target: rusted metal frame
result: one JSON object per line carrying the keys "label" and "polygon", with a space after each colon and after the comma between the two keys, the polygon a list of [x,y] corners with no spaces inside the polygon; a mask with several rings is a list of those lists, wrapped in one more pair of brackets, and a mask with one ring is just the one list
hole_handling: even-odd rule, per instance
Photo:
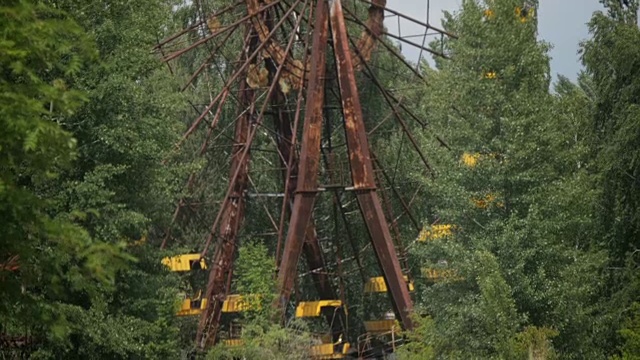
{"label": "rusted metal frame", "polygon": [[[224,38],[219,45],[216,41],[213,41],[217,49],[213,49],[209,46],[210,56],[214,56],[217,54],[221,56],[224,61],[228,64],[236,64],[241,63],[239,59],[234,62],[230,61],[223,51],[218,52],[218,49],[222,47],[228,38]],[[218,74],[225,84],[227,83],[227,79],[226,79],[223,71],[221,70],[218,62],[213,62]],[[233,92],[229,93],[235,101],[238,105],[239,101]],[[246,37],[251,35],[247,33],[242,43],[247,43],[248,39]],[[204,45],[209,45],[209,43]],[[206,74],[208,77],[208,72]]]}
{"label": "rusted metal frame", "polygon": [[[281,163],[284,166],[283,171],[283,183],[285,184],[289,199],[294,198],[295,194],[295,181],[297,177],[298,159],[292,144],[291,120],[286,113],[279,112],[274,118],[276,128],[279,128],[280,141],[278,141],[278,146]],[[312,216],[306,231],[303,251],[308,265],[310,269],[321,268],[325,269],[325,263],[322,254],[321,248],[317,238],[315,223]],[[321,300],[335,299],[335,293],[331,286],[328,277],[323,273],[312,273],[313,282]],[[291,214],[293,204],[290,200],[286,205],[288,214]],[[292,160],[290,164],[285,163],[284,158]],[[287,183],[287,173],[290,177]],[[279,105],[276,102],[275,107]]]}
{"label": "rusted metal frame", "polygon": [[168,62],[190,51],[214,38],[221,34],[233,29],[239,26],[245,21],[253,15],[248,15],[241,19],[228,26],[222,27],[221,30],[215,32],[193,43],[187,47],[183,49],[175,51],[170,54],[166,57],[160,60],[164,62]]}
{"label": "rusted metal frame", "polygon": [[[344,282],[344,274],[342,266],[343,262],[343,257],[341,243],[337,236],[338,230],[337,226],[338,222],[336,211],[336,204],[334,201],[334,219],[336,234],[334,238],[336,245],[336,252],[337,274],[340,290],[340,299],[344,305],[346,302],[346,288]],[[332,329],[333,340],[335,343],[343,332],[348,332],[348,319],[342,308],[336,310],[334,314],[338,321],[335,321],[335,317],[331,323]]]}
{"label": "rusted metal frame", "polygon": [[[399,114],[396,108],[392,106],[392,110],[398,123],[400,124],[403,131],[407,136],[411,143],[414,148],[419,155],[423,163],[428,170],[433,174],[433,171],[426,157],[420,148],[417,142],[405,122]],[[391,102],[387,101],[391,107]],[[385,98],[386,100],[386,95]]]}
{"label": "rusted metal frame", "polygon": [[[194,24],[173,35],[168,38],[164,39],[155,46],[154,45],[154,49],[159,48],[186,33],[193,30],[204,23],[206,20],[203,19],[198,21]],[[219,16],[224,14],[229,11],[244,3],[245,0],[240,0],[235,3],[230,5],[223,9],[211,15],[213,17]]]}
{"label": "rusted metal frame", "polygon": [[[421,49],[419,53],[418,59],[416,63],[416,70],[420,71],[419,70],[423,56],[423,50]],[[425,28],[424,34],[422,36],[422,47],[426,47],[426,44],[429,28]],[[443,40],[444,42],[444,37],[442,33],[440,33],[441,37],[441,47],[440,52],[444,54],[444,47]],[[430,4],[429,0],[428,2],[427,0],[427,12],[426,16],[427,22],[429,22]]]}
{"label": "rusted metal frame", "polygon": [[[237,150],[231,169],[230,185],[222,205],[201,256],[206,254],[221,215],[222,219],[220,231],[220,237],[212,265],[207,291],[208,305],[199,322],[197,337],[197,343],[200,348],[206,348],[214,343],[221,313],[221,306],[227,294],[220,289],[224,285],[223,278],[226,272],[231,271],[234,251],[237,245],[235,239],[240,223],[244,217],[244,206],[245,202],[244,193],[247,187],[249,160],[249,151],[258,128],[257,124],[252,124],[253,109],[237,123],[236,142],[240,144],[244,144],[244,148]],[[277,81],[273,81],[269,89],[256,123],[261,123],[272,94],[277,86]],[[245,105],[255,108],[255,95],[253,90],[247,90],[247,84],[245,80],[241,83],[242,97],[250,92],[252,98]],[[285,64],[280,64],[273,79],[278,79]],[[286,47],[290,49],[293,44],[293,35]]]}
{"label": "rusted metal frame", "polygon": [[247,15],[227,26],[222,27],[220,30],[213,33],[197,41],[186,48],[174,52],[167,57],[161,60],[164,61],[170,61],[178,57],[204,43],[205,43],[223,33],[240,25],[255,16],[257,16],[272,7],[276,5],[280,0],[275,0],[274,2],[267,5],[259,9],[255,14],[251,14]]}
{"label": "rusted metal frame", "polygon": [[[209,142],[216,143],[219,138],[223,137],[232,142],[234,141],[234,139],[225,134],[225,130],[229,129],[231,126],[235,126],[235,124],[245,113],[249,111],[249,108],[246,108],[227,125],[220,131],[219,130],[218,134]],[[263,93],[258,97],[256,98],[256,102],[261,99],[263,95],[266,95]],[[232,145],[227,145],[232,147],[237,145],[233,144],[230,144]],[[209,148],[215,147],[213,146],[209,146]],[[260,126],[259,122],[257,125]],[[215,146],[219,146],[221,145],[217,145]]]}
{"label": "rusted metal frame", "polygon": [[387,90],[382,87],[378,87],[381,91],[385,93],[393,102],[397,104],[397,106],[405,112],[413,119],[425,129],[428,125],[424,122],[414,114],[408,109],[406,107],[402,102],[397,99]]}
{"label": "rusted metal frame", "polygon": [[[247,108],[241,112],[238,116],[231,121],[223,128],[222,128],[214,138],[210,140],[210,142],[215,144],[219,138],[223,137],[228,138],[229,140],[233,142],[233,138],[229,138],[224,132],[230,128],[231,126],[235,126],[237,121],[246,113],[250,110]],[[221,146],[221,145],[212,146],[208,146],[208,148],[215,148]],[[228,147],[234,147],[238,145],[236,144],[232,144],[227,146]]]}
{"label": "rusted metal frame", "polygon": [[327,19],[328,11],[326,0],[317,1],[315,16],[315,29],[313,35],[311,69],[306,99],[305,116],[300,157],[299,175],[291,218],[284,247],[283,257],[279,267],[278,278],[278,284],[280,295],[275,305],[280,309],[284,310],[295,284],[298,263],[301,255],[305,236],[312,213],[318,189],[318,175],[322,126],[322,108],[324,101],[324,77],[326,70],[326,52],[328,36],[328,23]]}
{"label": "rusted metal frame", "polygon": [[[248,66],[258,55],[262,49],[266,46],[267,42],[262,42],[247,59],[240,68],[229,79],[223,89],[223,90],[229,88]],[[215,97],[197,119],[196,119],[185,133],[179,143],[182,143],[197,127],[219,100],[222,96],[222,92]],[[267,39],[271,38],[284,21],[284,17],[275,25],[273,30],[267,35]],[[285,16],[288,16],[293,11],[292,7]],[[302,0],[296,0],[295,5],[299,4]]]}
{"label": "rusted metal frame", "polygon": [[393,111],[391,111],[386,117],[375,125],[372,129],[367,132],[368,136],[370,136],[374,133],[385,123],[391,118],[394,116]]}
{"label": "rusted metal frame", "polygon": [[[300,109],[299,102],[296,111],[296,117],[294,126],[295,130],[291,128],[292,123],[289,113],[281,111],[287,98],[279,90],[272,99],[272,107],[275,111],[273,118],[274,122],[276,147],[282,167],[283,183],[285,187],[285,199],[292,197],[295,190],[295,179],[297,176],[297,169],[298,165],[295,150],[295,140],[294,135],[297,130],[297,125]],[[315,225],[311,222],[307,230],[306,239],[304,247],[309,267],[320,266],[324,268],[324,262],[322,258],[318,241],[315,235]],[[322,298],[334,298],[331,294],[331,288],[327,277],[322,274],[313,274],[315,287]],[[286,212],[291,213],[291,202],[285,201],[283,205],[281,217],[281,227],[277,228],[278,234],[282,234],[283,222],[283,214]],[[276,63],[270,61],[267,66],[273,78],[273,81],[277,81],[274,75]],[[299,17],[295,24],[291,24],[293,28],[300,26],[303,17]],[[277,245],[276,254],[277,260],[281,244],[279,240]],[[305,45],[305,61],[307,56],[306,51],[308,47],[308,41]],[[293,38],[298,35],[290,33]],[[300,97],[302,94],[302,87],[299,92]],[[302,10],[306,9],[306,1]],[[309,6],[311,12],[313,7]]]}
{"label": "rusted metal frame", "polygon": [[[294,160],[298,162],[295,151],[296,151],[297,138],[300,116],[304,99],[304,86],[301,86],[298,92],[296,103],[296,108],[294,117],[292,133],[293,135],[292,140],[290,145],[293,150],[289,155],[287,162],[287,172],[285,176],[285,190],[289,189],[291,186],[295,191],[296,181],[293,181],[294,178],[291,173],[295,170],[295,176],[297,179],[298,170],[298,166],[293,166]],[[285,216],[289,210],[289,203],[291,197],[289,191],[285,191],[285,193],[282,204],[280,217],[278,237],[276,249],[276,267],[280,268],[280,257],[282,245],[285,219]],[[307,32],[307,35],[304,48],[304,56],[303,63],[306,64],[308,60],[309,52],[309,47],[311,32]],[[314,7],[309,5],[309,17],[313,16]],[[302,14],[305,12],[301,12],[300,18],[303,19]]]}
{"label": "rusted metal frame", "polygon": [[[433,26],[429,24],[416,19],[397,11],[386,7],[384,7],[384,10],[395,15],[406,19],[417,24],[435,31],[446,35],[457,40],[459,38],[455,35],[450,33],[442,29]],[[360,0],[360,1],[371,5],[375,5],[371,1],[367,0]]]}
{"label": "rusted metal frame", "polygon": [[[255,121],[258,124],[262,122],[264,117],[264,114],[269,103],[270,98],[278,83],[273,81],[267,92],[267,95],[260,112]],[[220,219],[222,211],[219,211],[210,232],[201,255],[204,257],[209,247]],[[230,180],[230,184],[225,196],[221,210],[225,207],[234,184],[238,175],[237,171]],[[258,126],[253,126],[247,141],[250,144],[255,136]],[[275,78],[279,77],[284,66],[284,62],[278,68]],[[253,58],[249,57],[242,67],[243,71],[253,59]],[[250,146],[246,146],[242,154],[243,158],[247,156]],[[257,52],[266,43],[261,43],[257,50],[252,54],[256,56]],[[275,26],[276,29],[281,25],[284,19],[281,19]],[[292,46],[293,42],[291,39],[287,45],[287,50]],[[301,2],[301,0],[297,0],[296,4]],[[271,35],[274,33],[275,29],[269,34]]]}
{"label": "rusted metal frame", "polygon": [[[356,15],[352,13],[348,8],[343,9],[351,16],[350,20],[359,25],[363,27],[382,45],[400,61],[418,77],[424,81],[424,77],[420,73],[415,70],[413,66],[406,61],[405,58],[394,49],[381,38],[375,35],[368,25],[359,19]],[[357,48],[355,45],[355,43],[353,48]],[[359,52],[355,52],[358,54],[359,56]]]}
{"label": "rusted metal frame", "polygon": [[[289,164],[288,159],[290,159],[291,151],[295,150],[293,145],[291,123],[290,116],[287,111],[282,111],[282,108],[286,106],[286,97],[280,90],[276,90],[275,94],[271,100],[271,107],[273,111],[269,112],[273,119],[274,128],[272,129],[260,124],[264,130],[273,135],[271,139],[275,145],[276,151],[282,167],[280,168],[283,172],[283,184],[285,181]],[[277,69],[277,65],[274,61],[266,60],[266,67],[272,77],[272,81],[279,81],[274,78]],[[302,90],[298,90],[300,95]],[[296,24],[300,24],[299,20]],[[297,169],[294,165],[293,169]],[[293,23],[291,26],[295,26]]]}
{"label": "rusted metal frame", "polygon": [[[348,222],[346,216],[340,196],[337,191],[333,191],[332,194],[334,205],[334,210],[337,209],[341,216],[349,243],[353,252],[359,272],[361,276],[363,283],[367,280],[357,247]],[[330,154],[333,150],[333,145],[331,141],[332,137],[331,120],[329,114],[325,114],[326,122],[326,130],[328,141]],[[330,161],[329,157],[325,151],[321,149],[321,151],[326,168],[330,170],[334,164]],[[334,173],[329,170],[329,180],[331,184],[336,183],[334,177]],[[325,92],[328,87],[326,83],[329,79],[326,79],[325,86]],[[338,227],[337,216],[335,216],[336,220],[336,230]],[[325,93],[325,104],[327,101],[327,96]]]}
{"label": "rusted metal frame", "polygon": [[[421,230],[419,223],[417,221],[411,212],[407,204],[395,186],[390,186],[395,196],[399,199],[402,206],[405,211],[409,215],[410,219],[416,230]],[[391,183],[391,178],[382,166],[379,160],[372,150],[371,154],[374,162],[383,175],[387,182]]]}
{"label": "rusted metal frame", "polygon": [[[284,13],[285,11],[284,7],[282,5],[282,1],[278,3],[278,4],[275,8],[276,15],[279,16],[281,12]],[[295,32],[296,28],[297,28],[292,21],[288,18],[287,17],[287,22],[291,27],[291,33]],[[287,35],[286,31],[283,26],[282,28],[282,32],[285,37]],[[289,56],[293,55],[290,51]],[[300,21],[299,26],[301,23]]]}
{"label": "rusted metal frame", "polygon": [[358,270],[364,283],[367,280],[362,261],[360,257],[360,252],[357,247],[355,243],[355,238],[352,233],[350,227],[350,223],[349,223],[345,213],[342,201],[337,193],[338,192],[334,192],[334,198],[337,204],[341,218],[344,224],[344,228],[351,247],[358,267]]}
{"label": "rusted metal frame", "polygon": [[373,175],[373,167],[369,151],[369,146],[363,119],[351,57],[344,18],[340,0],[334,0],[331,6],[330,19],[333,38],[333,45],[338,71],[338,76],[344,113],[345,127],[348,143],[352,176],[358,202],[366,224],[377,259],[381,267],[394,306],[405,329],[413,329],[411,317],[413,306],[409,293],[382,208],[378,197],[375,191],[375,183]]}
{"label": "rusted metal frame", "polygon": [[[394,220],[393,218],[393,222],[397,222],[406,214],[410,214],[410,211],[408,211],[408,208],[412,205],[421,189],[422,189],[422,185],[419,185],[418,187],[411,198],[407,204],[407,208],[402,210],[404,211],[398,215]],[[422,229],[417,229],[420,230]]]}
{"label": "rusted metal frame", "polygon": [[[328,280],[328,273],[326,263],[324,262],[322,249],[319,243],[314,229],[315,244],[309,243],[309,228],[306,235],[307,239],[303,247],[303,251],[306,256],[310,271],[316,285],[323,285],[327,288],[319,293],[322,299],[337,299],[336,293],[329,283],[323,284],[318,284],[315,279],[322,277]],[[332,340],[335,342],[348,330],[348,319],[343,308],[332,311],[325,311],[324,315],[331,327]],[[325,76],[324,82],[323,111],[325,118],[325,133],[328,143],[329,152],[332,152],[332,145],[331,140],[332,136],[331,123],[328,113],[324,113],[328,99],[327,92],[328,84],[330,80]],[[340,249],[337,253],[338,276],[340,287],[340,299],[344,302],[346,293],[342,276],[342,255]],[[330,183],[334,183],[332,167],[327,158],[327,154],[319,143],[320,148],[320,152],[328,170],[330,179]],[[333,192],[334,198],[334,214],[336,211],[336,192]],[[333,240],[339,248],[340,241],[336,235]],[[319,260],[314,264],[310,263],[309,259],[315,257]],[[336,224],[335,232],[338,232],[337,213],[334,217]],[[313,214],[309,223],[313,225]],[[311,245],[315,245],[312,249]]]}
{"label": "rusted metal frame", "polygon": [[422,46],[421,45],[403,38],[387,32],[383,32],[384,35],[388,36],[397,40],[413,46],[421,50],[421,51],[425,51],[433,55],[438,56],[439,56],[445,59],[449,59],[449,57],[444,54]]}
{"label": "rusted metal frame", "polygon": [[[400,259],[404,272],[409,268],[408,265],[406,253],[406,250],[403,244],[401,234],[398,226],[398,222],[392,221],[390,224],[391,229],[393,229],[394,237],[393,235],[397,249],[400,253]],[[393,213],[392,205],[390,201],[384,186],[379,187],[383,209],[385,213],[385,218],[390,220],[394,218]],[[378,184],[383,184],[380,178],[380,172],[375,170],[381,170],[378,162],[374,160],[374,171],[376,180]],[[389,184],[391,188],[395,188],[393,184]],[[373,156],[375,160],[375,156],[371,155]]]}
{"label": "rusted metal frame", "polygon": [[[423,121],[416,116],[403,105],[402,102],[397,99],[385,89],[381,86],[377,86],[380,91],[383,92],[390,98],[403,110],[411,117],[423,127],[423,128],[427,126]],[[422,80],[425,80],[423,76],[419,73],[414,70],[403,58],[398,58],[407,66],[414,72],[414,74]],[[394,50],[388,47],[388,45],[381,39],[379,39],[382,44],[388,49],[395,54]],[[365,66],[369,73],[373,74],[369,66],[366,62],[362,62]],[[356,45],[354,41],[350,38],[349,39],[350,43],[354,46]],[[366,24],[363,23],[356,19],[356,22],[359,22],[361,25],[366,27]],[[365,73],[366,76],[371,79],[375,79],[375,76],[369,76]],[[356,54],[360,57],[362,55]],[[392,108],[394,106],[390,105]],[[425,82],[425,84],[429,84]]]}
{"label": "rusted metal frame", "polygon": [[[207,134],[205,141],[204,141],[200,150],[200,155],[203,155],[205,151],[212,132],[220,117],[222,109],[222,107],[225,103],[226,97],[229,93],[229,89],[228,88],[224,90],[224,95],[222,99],[218,105],[218,109],[212,121]],[[184,206],[184,202],[181,198],[171,220],[172,226],[178,216],[181,207]],[[195,174],[193,172],[189,177],[187,184],[189,188],[193,183]],[[170,229],[165,238],[164,238],[160,247],[162,249],[166,246],[167,240],[170,235]],[[236,120],[243,116],[244,112],[243,111],[231,124],[235,124]],[[247,33],[247,36],[245,38],[244,43],[247,43],[249,39],[250,33]],[[171,70],[171,66],[167,63],[166,63],[170,70]],[[163,53],[162,48],[160,48],[160,52]],[[197,110],[194,106],[194,110],[198,111]],[[233,33],[232,31],[229,35]]]}
{"label": "rusted metal frame", "polygon": [[[170,225],[171,227],[175,222],[179,215],[181,208],[185,205],[184,198],[180,198],[180,199],[172,216],[172,219]],[[195,181],[195,174],[193,171],[189,176],[186,184],[187,190],[189,192],[193,191],[193,185]],[[161,244],[160,249],[164,249],[168,240],[171,235],[171,228],[169,228],[166,235]]]}
{"label": "rusted metal frame", "polygon": [[[280,122],[280,118],[286,115],[281,114],[280,111],[270,113],[273,119],[274,130],[263,125],[262,128],[268,133],[272,135],[270,139],[275,146],[276,150],[270,150],[270,152],[277,154],[281,167],[277,168],[282,171],[282,180],[284,185],[288,165],[287,161],[289,152],[284,146],[291,147],[291,134],[287,140],[286,136],[286,132],[291,133],[291,123],[289,119],[289,129],[287,130],[282,128],[284,124]],[[272,99],[272,108],[277,109],[280,103]],[[275,96],[281,96],[280,91]],[[288,144],[280,144],[283,142],[288,142]]]}
{"label": "rusted metal frame", "polygon": [[365,67],[367,71],[369,79],[371,79],[375,86],[379,89],[385,100],[390,107],[392,111],[397,122],[400,124],[403,131],[406,134],[412,145],[418,154],[426,168],[432,173],[434,173],[429,163],[410,130],[398,112],[396,108],[391,102],[389,98],[387,93],[375,76],[367,64],[365,63]]}
{"label": "rusted metal frame", "polygon": [[[299,31],[302,24],[301,22],[299,26],[293,27],[293,22],[289,21],[289,22],[292,26],[292,30],[300,40],[302,34]],[[288,5],[288,3],[284,1],[281,1],[278,5],[279,9],[284,12],[284,7],[282,4],[284,3]],[[299,14],[297,12],[293,13],[297,16],[303,17],[305,13],[301,12]],[[311,17],[313,13],[313,10],[310,11],[310,16],[308,17]],[[311,26],[309,26],[309,32],[311,32]],[[307,24],[308,22],[308,18],[302,20],[307,20]],[[312,5],[311,8],[313,8]]]}
{"label": "rusted metal frame", "polygon": [[[214,343],[219,325],[221,310],[228,286],[225,280],[229,278],[229,272],[231,272],[236,246],[236,240],[240,225],[243,220],[246,203],[244,193],[247,188],[250,159],[247,151],[250,147],[249,133],[250,133],[252,112],[248,112],[236,123],[235,136],[236,143],[244,145],[233,149],[231,157],[230,177],[235,176],[229,187],[231,191],[225,198],[226,202],[221,208],[220,212],[222,216],[219,239],[210,267],[209,278],[206,292],[207,306],[201,316],[196,337],[197,347],[205,348]],[[247,86],[245,82],[241,82],[239,91],[242,105],[254,107],[255,92]]]}
{"label": "rusted metal frame", "polygon": [[229,89],[222,90],[224,94],[218,105],[218,107],[216,112],[207,131],[207,133],[200,150],[200,155],[203,155],[206,151],[210,138],[214,129],[217,125],[223,110],[223,107],[226,102],[227,97],[229,93]]}
{"label": "rusted metal frame", "polygon": [[217,54],[220,48],[225,45],[228,39],[234,34],[238,27],[235,27],[232,31],[228,33],[222,41],[217,45],[215,49],[212,50],[210,54],[195,72],[191,76],[185,85],[180,89],[183,93],[187,88],[195,79],[205,68],[209,63]]}
{"label": "rusted metal frame", "polygon": [[[274,219],[269,210],[264,203],[265,202],[262,202],[262,206],[274,229],[277,233],[278,232],[278,228],[276,223]],[[249,182],[253,188],[258,194],[260,192],[259,191],[256,185],[249,174],[248,176],[247,174]]]}
{"label": "rusted metal frame", "polygon": [[[175,75],[170,63],[166,63],[168,69],[170,74],[173,76]],[[158,47],[158,51],[159,51],[161,56],[163,57],[165,56],[164,49],[163,51],[162,47]]]}

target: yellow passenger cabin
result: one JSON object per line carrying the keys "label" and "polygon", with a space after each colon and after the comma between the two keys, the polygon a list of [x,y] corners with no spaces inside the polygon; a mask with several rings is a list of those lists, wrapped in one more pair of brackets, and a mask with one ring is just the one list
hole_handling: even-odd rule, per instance
{"label": "yellow passenger cabin", "polygon": [[202,292],[200,291],[196,297],[192,299],[187,297],[185,295],[180,308],[176,314],[178,316],[191,316],[200,315],[205,308],[206,310],[207,303],[207,299],[202,299]]}
{"label": "yellow passenger cabin", "polygon": [[171,257],[166,257],[162,259],[162,263],[170,268],[174,272],[185,272],[195,270],[207,269],[206,263],[199,253],[189,254],[179,255]]}
{"label": "yellow passenger cabin", "polygon": [[[388,291],[384,277],[380,276],[371,278],[365,283],[364,290],[365,293],[384,293]],[[404,278],[407,283],[409,291],[414,291],[414,285],[413,281],[409,281],[408,276],[405,274]]]}
{"label": "yellow passenger cabin", "polygon": [[342,301],[338,300],[321,300],[319,301],[305,302],[301,302],[297,305],[295,316],[296,318],[313,317],[320,317],[323,308],[338,308],[342,307]]}
{"label": "yellow passenger cabin", "polygon": [[348,353],[350,349],[350,343],[340,341],[335,343],[328,343],[316,345],[311,346],[310,353],[312,359],[317,360],[342,359],[346,358]]}
{"label": "yellow passenger cabin", "polygon": [[236,339],[226,339],[222,340],[222,343],[227,346],[230,347],[241,347],[245,344],[244,343],[243,339],[238,339],[240,338]]}
{"label": "yellow passenger cabin", "polygon": [[[341,359],[346,358],[350,348],[350,344],[342,341],[342,334],[337,341],[333,343],[331,334],[326,334],[315,339],[321,342],[310,346],[310,357],[315,360],[334,359]],[[318,301],[300,302],[296,308],[295,316],[298,318],[321,317],[323,309],[328,308],[336,311],[339,309],[347,313],[341,300],[320,300]],[[331,325],[333,327],[333,320]]]}
{"label": "yellow passenger cabin", "polygon": [[364,325],[365,329],[368,333],[375,334],[380,334],[393,332],[397,332],[401,330],[401,327],[398,321],[394,319],[386,319],[384,320],[364,321]]}
{"label": "yellow passenger cabin", "polygon": [[223,313],[232,313],[241,312],[249,310],[257,310],[261,308],[260,297],[256,295],[239,295],[235,294],[233,295],[228,295],[223,303],[222,310]]}
{"label": "yellow passenger cabin", "polygon": [[231,322],[229,325],[228,331],[221,331],[220,334],[222,337],[220,342],[226,346],[231,347],[240,347],[244,346],[244,342],[242,338],[242,325],[236,322]]}

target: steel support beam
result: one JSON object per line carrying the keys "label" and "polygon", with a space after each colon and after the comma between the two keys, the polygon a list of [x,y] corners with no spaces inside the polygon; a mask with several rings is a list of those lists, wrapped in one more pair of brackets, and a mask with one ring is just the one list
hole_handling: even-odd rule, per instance
{"label": "steel support beam", "polygon": [[[233,151],[231,157],[230,180],[238,172],[233,188],[222,214],[219,230],[219,237],[213,258],[210,264],[210,270],[206,293],[207,306],[200,318],[196,340],[197,345],[201,348],[207,348],[215,343],[221,312],[222,305],[226,297],[236,249],[238,232],[244,216],[246,202],[244,194],[248,187],[248,176],[250,161],[249,153],[243,158],[242,153],[251,145],[247,143],[251,129],[251,118],[254,111],[246,111],[236,122]],[[256,94],[242,81],[239,91],[239,108],[241,112],[253,106]]]}
{"label": "steel support beam", "polygon": [[376,192],[372,161],[360,103],[342,8],[340,0],[333,0],[330,11],[331,30],[333,37],[333,44],[338,72],[338,77],[342,101],[345,126],[353,184],[356,191],[356,196],[368,230],[377,259],[381,267],[396,311],[405,329],[412,329],[413,325],[410,316],[413,308],[407,285],[396,253],[389,229],[380,201]]}
{"label": "steel support beam", "polygon": [[[283,173],[283,182],[286,183],[287,168],[286,159],[291,159],[288,187],[286,190],[289,194],[289,199],[295,199],[296,182],[298,175],[298,169],[299,163],[297,155],[292,147],[292,141],[293,139],[290,114],[282,109],[284,101],[282,93],[278,93],[272,101],[272,105],[275,110],[274,119],[274,127],[278,135],[277,141]],[[303,246],[303,252],[308,264],[309,270],[324,269],[325,265],[320,245],[318,241],[314,219],[311,217],[305,235],[305,240]],[[311,272],[312,279],[319,296],[321,300],[335,299],[336,295],[330,283],[327,275],[325,271],[317,272]],[[293,202],[289,201],[287,205],[289,214],[291,214]]]}
{"label": "steel support beam", "polygon": [[283,255],[278,274],[278,282],[280,293],[279,306],[282,310],[287,304],[294,286],[297,273],[297,267],[302,251],[309,223],[312,217],[312,213],[318,189],[318,172],[320,160],[320,147],[323,115],[322,110],[324,102],[324,78],[326,70],[326,50],[328,38],[328,9],[325,0],[319,0],[316,5],[314,30],[311,53],[312,54],[311,71],[307,91],[305,111],[305,119],[296,192],[293,203],[292,214],[283,251]]}

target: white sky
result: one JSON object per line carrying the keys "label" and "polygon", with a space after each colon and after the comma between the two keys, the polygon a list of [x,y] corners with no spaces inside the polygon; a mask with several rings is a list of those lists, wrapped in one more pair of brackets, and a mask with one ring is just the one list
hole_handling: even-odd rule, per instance
{"label": "white sky", "polygon": [[[596,0],[540,0],[540,6],[538,11],[539,31],[540,38],[552,44],[553,48],[550,53],[552,74],[555,79],[558,73],[568,77],[574,80],[581,67],[578,52],[580,41],[587,39],[589,34],[586,24],[594,11],[602,9],[602,5]],[[419,20],[426,20],[427,0],[387,0],[387,7],[401,12]],[[430,0],[429,23],[440,28],[443,10],[454,11],[460,8],[462,0]],[[424,30],[419,26],[407,21],[401,21],[401,30],[403,35],[417,34]],[[415,61],[418,56],[419,50],[405,44],[402,48],[404,54],[410,59]],[[397,33],[397,18],[391,17],[387,19],[386,25],[391,33]],[[422,38],[414,38],[414,42],[421,42]]]}

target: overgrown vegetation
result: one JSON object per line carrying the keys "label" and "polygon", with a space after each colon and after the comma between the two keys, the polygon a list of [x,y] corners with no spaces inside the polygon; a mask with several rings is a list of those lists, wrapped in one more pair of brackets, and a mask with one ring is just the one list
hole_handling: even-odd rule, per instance
{"label": "overgrown vegetation", "polygon": [[[370,141],[381,147],[380,162],[394,164],[399,182],[423,189],[413,209],[427,224],[453,224],[453,235],[410,245],[409,263],[416,286],[416,331],[405,334],[409,341],[396,352],[400,359],[640,359],[640,276],[640,29],[638,25],[638,1],[602,0],[607,12],[593,14],[581,53],[584,69],[575,83],[562,76],[552,85],[547,44],[537,39],[537,13],[523,19],[513,14],[521,0],[468,0],[456,14],[447,14],[443,26],[460,38],[432,45],[446,50],[451,60],[437,59],[435,68],[422,64],[427,83],[403,87],[402,78],[378,72],[381,82],[399,88],[397,96],[418,101],[412,111],[429,120],[429,128],[413,130],[436,173],[426,177],[417,154],[403,150],[402,136],[375,134]],[[217,78],[180,90],[205,53],[193,52],[167,66],[150,50],[162,38],[181,29],[195,16],[190,4],[169,0],[110,1],[106,0],[8,0],[0,5],[0,345],[3,358],[63,359],[183,359],[192,353],[196,319],[174,317],[180,292],[194,292],[188,279],[167,271],[160,261],[163,257],[199,248],[210,224],[195,214],[188,219],[192,227],[175,233],[168,251],[159,249],[171,225],[176,203],[185,196],[185,179],[196,170],[213,178],[202,192],[217,195],[224,191],[228,152],[208,152],[202,161],[193,161],[194,144],[174,147],[195,115],[193,98],[208,103],[208,91],[221,88]],[[273,225],[248,221],[235,266],[234,292],[260,295],[252,310],[242,315],[244,345],[240,348],[218,345],[205,356],[211,359],[307,359],[312,329],[305,322],[275,324],[271,305],[275,294],[273,249],[275,245],[252,236]],[[360,304],[349,313],[351,325],[370,317],[373,308],[389,306],[362,294],[360,279],[346,279],[347,302]],[[367,127],[377,121],[383,104],[374,88],[361,88]],[[424,268],[451,270],[453,275],[441,281],[426,281],[420,271]],[[397,67],[390,55],[376,55],[377,69]],[[214,217],[215,209],[203,197],[199,213]],[[354,346],[362,328],[355,324],[347,335]],[[398,230],[411,242],[416,232],[409,227]],[[14,347],[7,339],[27,339],[28,346]],[[299,288],[302,297],[314,291],[307,283]],[[447,148],[434,140],[433,133],[446,140]],[[373,274],[374,258],[363,261]],[[227,53],[239,39],[231,36]],[[229,60],[238,54],[223,53]]]}

